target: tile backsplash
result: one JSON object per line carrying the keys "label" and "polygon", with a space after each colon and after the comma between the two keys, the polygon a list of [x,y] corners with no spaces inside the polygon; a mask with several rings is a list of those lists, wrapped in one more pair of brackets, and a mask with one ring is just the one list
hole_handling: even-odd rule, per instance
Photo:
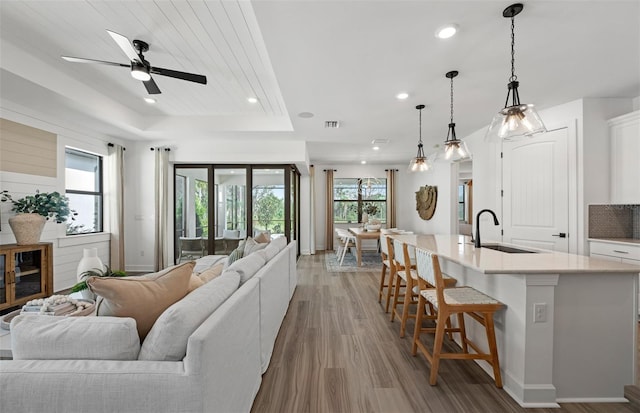
{"label": "tile backsplash", "polygon": [[640,239],[640,205],[589,205],[589,238],[629,238]]}

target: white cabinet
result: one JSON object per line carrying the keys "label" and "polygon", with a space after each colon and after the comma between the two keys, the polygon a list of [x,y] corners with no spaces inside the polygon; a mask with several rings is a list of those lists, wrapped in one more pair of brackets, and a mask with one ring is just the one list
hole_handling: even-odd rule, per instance
{"label": "white cabinet", "polygon": [[629,114],[617,117],[609,120],[611,152],[611,203],[618,204],[640,204],[640,111],[636,111]]}
{"label": "white cabinet", "polygon": [[[589,240],[590,252],[590,257],[607,260],[621,262],[628,264],[640,266],[640,244],[619,242],[617,241],[599,241]],[[640,303],[640,290],[638,296],[638,302]],[[640,316],[640,304],[638,308]]]}

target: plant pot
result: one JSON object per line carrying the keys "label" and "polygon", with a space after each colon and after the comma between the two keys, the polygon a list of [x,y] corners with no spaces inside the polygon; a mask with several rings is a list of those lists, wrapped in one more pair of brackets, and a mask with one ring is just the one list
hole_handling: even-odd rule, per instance
{"label": "plant pot", "polygon": [[9,218],[9,224],[16,239],[16,243],[19,245],[31,245],[39,243],[40,239],[46,220],[44,216],[34,213],[21,213]]}

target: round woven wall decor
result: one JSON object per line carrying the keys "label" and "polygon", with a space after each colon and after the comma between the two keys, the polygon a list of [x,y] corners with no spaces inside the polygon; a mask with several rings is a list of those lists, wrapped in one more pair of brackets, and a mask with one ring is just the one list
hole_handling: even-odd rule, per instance
{"label": "round woven wall decor", "polygon": [[422,186],[416,193],[416,209],[420,217],[425,220],[430,220],[433,216],[435,212],[437,200],[437,186]]}

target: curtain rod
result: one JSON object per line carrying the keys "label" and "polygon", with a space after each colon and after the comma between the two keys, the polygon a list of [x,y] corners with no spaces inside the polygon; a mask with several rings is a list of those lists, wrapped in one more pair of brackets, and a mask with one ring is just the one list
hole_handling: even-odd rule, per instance
{"label": "curtain rod", "polygon": [[[114,147],[114,144],[109,142],[107,145],[109,147]],[[124,148],[123,146],[123,150],[126,150],[125,146]]]}
{"label": "curtain rod", "polygon": [[[171,149],[167,147],[163,149],[166,151],[171,151]],[[150,150],[153,151],[156,149],[156,148],[152,147],[151,146]],[[162,148],[157,148],[159,150],[160,149]]]}
{"label": "curtain rod", "polygon": [[396,169],[386,169],[383,171],[387,172],[390,171],[394,171],[398,172],[400,170]]}
{"label": "curtain rod", "polygon": [[323,171],[325,172],[330,171],[334,171],[335,172],[338,170],[332,169],[324,169]]}

